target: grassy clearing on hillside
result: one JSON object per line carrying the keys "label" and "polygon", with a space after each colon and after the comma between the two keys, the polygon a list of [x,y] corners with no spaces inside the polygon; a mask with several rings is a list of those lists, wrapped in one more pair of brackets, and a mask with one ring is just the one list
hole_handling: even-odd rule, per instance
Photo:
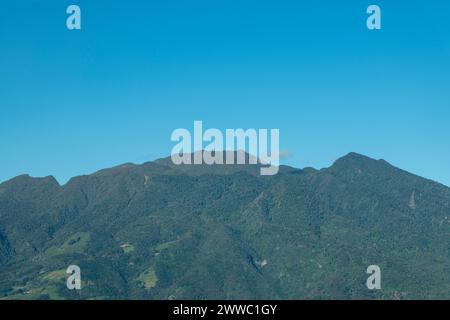
{"label": "grassy clearing on hillside", "polygon": [[45,255],[48,256],[71,253],[83,252],[87,246],[90,239],[90,234],[87,232],[78,232],[73,235],[66,240],[61,246],[57,247],[55,246],[51,247],[45,251]]}
{"label": "grassy clearing on hillside", "polygon": [[150,289],[156,286],[158,279],[158,278],[155,271],[153,267],[151,267],[149,268],[139,275],[138,279],[139,283],[140,281],[146,289]]}

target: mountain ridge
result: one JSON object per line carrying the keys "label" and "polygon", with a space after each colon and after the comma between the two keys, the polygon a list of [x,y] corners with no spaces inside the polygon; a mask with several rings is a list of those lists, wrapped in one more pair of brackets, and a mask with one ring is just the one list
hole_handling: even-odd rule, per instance
{"label": "mountain ridge", "polygon": [[[216,168],[219,166],[233,167],[238,167],[237,172],[248,166],[252,167],[257,165],[246,164],[242,165],[231,164],[217,165],[216,164],[210,165],[205,164],[177,165],[173,164],[170,156],[149,161],[139,164],[128,162],[115,166],[98,170],[91,173],[75,176],[69,179],[66,183],[62,184],[52,175],[41,177],[39,176],[33,177],[28,174],[23,174],[13,177],[2,182],[0,182],[0,188],[4,185],[20,179],[44,180],[43,179],[54,181],[61,187],[67,185],[72,179],[76,179],[82,177],[96,175],[101,175],[103,172],[107,174],[114,171],[129,168],[137,168],[139,167],[144,168],[151,165],[159,165],[168,168],[174,169],[182,167],[188,167],[193,166],[197,167],[201,166],[209,168]],[[362,161],[367,161],[371,163],[386,164],[394,168],[415,176],[443,186],[448,188],[450,187],[438,181],[421,176],[399,168],[394,166],[384,159],[375,159],[356,152],[350,152],[345,155],[340,157],[333,162],[330,166],[318,169],[313,167],[298,168],[286,165],[280,165],[280,168],[284,168],[290,171],[307,171],[311,172],[316,171],[323,171],[332,170],[334,167],[339,166],[344,163],[348,164],[352,162],[355,163]],[[248,159],[249,154],[246,153],[246,159]]]}
{"label": "mountain ridge", "polygon": [[[127,164],[72,178],[61,187],[53,177],[35,178],[23,175],[0,184],[0,299],[399,299],[450,299],[450,188],[399,169],[382,160],[375,160],[352,152],[322,170],[288,168],[273,176],[261,176],[247,165],[230,170],[219,169],[215,175],[213,166],[199,172],[199,166],[189,165],[182,169],[159,162],[148,162],[141,165]],[[81,294],[68,290],[65,285],[65,269],[72,263],[81,267],[84,282]],[[367,277],[366,268],[373,264],[379,265],[382,271],[382,290],[370,291],[365,285]]]}

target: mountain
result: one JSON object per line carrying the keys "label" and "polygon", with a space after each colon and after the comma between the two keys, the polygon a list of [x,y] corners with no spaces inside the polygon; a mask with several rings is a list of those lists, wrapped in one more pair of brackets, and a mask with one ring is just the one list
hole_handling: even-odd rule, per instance
{"label": "mountain", "polygon": [[[382,160],[375,160],[352,152],[336,161],[331,167],[319,170],[308,168],[303,170],[284,166],[276,176],[259,176],[258,165],[173,165],[169,157],[141,165],[127,164],[72,179],[61,187],[53,177],[34,178],[24,175],[0,184],[0,298],[5,299],[450,299],[450,188],[399,169]],[[74,264],[81,268],[82,291],[71,291],[66,288],[67,267]],[[368,265],[378,265],[382,271],[381,290],[368,290],[366,285]]]}

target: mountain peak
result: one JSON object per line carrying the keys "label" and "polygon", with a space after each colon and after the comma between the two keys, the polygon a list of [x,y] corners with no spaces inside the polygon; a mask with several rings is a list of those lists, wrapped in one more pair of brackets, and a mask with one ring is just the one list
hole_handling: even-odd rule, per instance
{"label": "mountain peak", "polygon": [[56,186],[60,186],[58,182],[55,178],[54,176],[37,177],[33,177],[28,174],[23,174],[13,178],[2,183],[2,185],[7,186],[19,184],[47,184]]}
{"label": "mountain peak", "polygon": [[374,159],[359,153],[355,152],[349,152],[349,153],[344,156],[343,156],[337,160],[368,160],[377,161]]}
{"label": "mountain peak", "polygon": [[381,159],[377,160],[361,154],[355,152],[351,152],[346,155],[336,160],[329,168],[325,169],[327,171],[342,174],[346,174],[351,173],[351,175],[359,175],[365,172],[366,173],[370,172],[374,174],[384,172],[385,172],[387,168],[390,173],[393,168],[387,161]]}
{"label": "mountain peak", "polygon": [[[356,153],[350,153],[336,161],[332,167],[318,171],[308,168],[303,171],[286,167],[287,173],[260,179],[250,176],[257,165],[174,165],[170,158],[162,161],[164,165],[149,163],[138,165],[125,164],[90,175],[75,178],[59,189],[51,177],[43,178],[19,177],[9,186],[0,184],[0,299],[71,299],[75,297],[54,274],[68,263],[81,263],[85,274],[96,274],[96,290],[84,290],[82,299],[167,299],[168,294],[179,300],[200,297],[207,299],[230,298],[285,299],[308,298],[368,299],[367,289],[358,284],[350,288],[353,270],[360,270],[360,276],[364,277],[363,261],[380,261],[380,257],[388,257],[393,273],[398,277],[388,289],[390,293],[400,289],[407,298],[448,298],[450,294],[448,245],[450,202],[450,189],[415,176],[388,164]],[[301,257],[305,267],[302,273],[286,268],[286,263],[298,263],[298,251],[291,248],[303,248]],[[422,296],[421,290],[429,281],[440,286]],[[307,289],[290,283],[302,283],[306,279],[315,279]],[[423,273],[424,259],[440,262],[431,266]],[[289,278],[288,282],[278,280],[280,272]],[[183,266],[195,266],[195,272],[187,272]],[[343,277],[336,276],[335,270],[342,270]],[[408,273],[402,272],[406,263],[410,268]],[[199,248],[208,255],[197,255]],[[348,257],[341,260],[343,249]]]}
{"label": "mountain peak", "polygon": [[387,162],[383,160],[377,160],[361,154],[355,152],[351,152],[346,155],[338,159],[333,163],[332,167],[339,167],[339,168],[351,166],[355,166],[368,165],[372,164],[373,165],[382,163],[386,164]]}

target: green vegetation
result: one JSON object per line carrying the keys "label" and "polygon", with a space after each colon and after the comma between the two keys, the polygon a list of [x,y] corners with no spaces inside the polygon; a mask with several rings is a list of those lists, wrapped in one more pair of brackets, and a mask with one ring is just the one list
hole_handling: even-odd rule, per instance
{"label": "green vegetation", "polygon": [[146,289],[150,289],[156,286],[158,279],[156,275],[156,273],[152,266],[139,275],[138,280],[139,281],[141,282]]}
{"label": "green vegetation", "polygon": [[155,247],[156,251],[160,252],[166,249],[168,249],[177,243],[180,240],[173,240],[175,241],[170,241],[160,244]]}
{"label": "green vegetation", "polygon": [[134,251],[135,250],[134,246],[128,243],[125,243],[120,246],[122,249],[124,253],[128,254]]}
{"label": "green vegetation", "polygon": [[[384,160],[375,160],[353,153],[340,159],[329,168],[320,170],[283,167],[277,176],[260,176],[258,168],[251,166],[174,166],[168,158],[141,165],[120,166],[70,180],[66,185],[60,187],[52,177],[40,178],[20,176],[0,185],[0,299],[450,299],[450,188],[393,167]],[[73,264],[80,266],[82,275],[82,291],[77,293],[66,288],[66,268]],[[382,290],[369,291],[366,287],[367,267],[373,264],[380,265],[382,272]]]}
{"label": "green vegetation", "polygon": [[67,274],[65,269],[49,272],[39,276],[37,281],[32,281],[21,287],[17,287],[13,288],[12,293],[3,299],[12,300],[22,300],[45,299],[60,300],[65,299],[59,293],[59,288],[65,286]]}
{"label": "green vegetation", "polygon": [[58,246],[53,246],[49,248],[45,251],[45,255],[48,256],[64,254],[71,253],[82,252],[87,247],[90,237],[89,232],[79,232],[69,237],[62,245]]}

